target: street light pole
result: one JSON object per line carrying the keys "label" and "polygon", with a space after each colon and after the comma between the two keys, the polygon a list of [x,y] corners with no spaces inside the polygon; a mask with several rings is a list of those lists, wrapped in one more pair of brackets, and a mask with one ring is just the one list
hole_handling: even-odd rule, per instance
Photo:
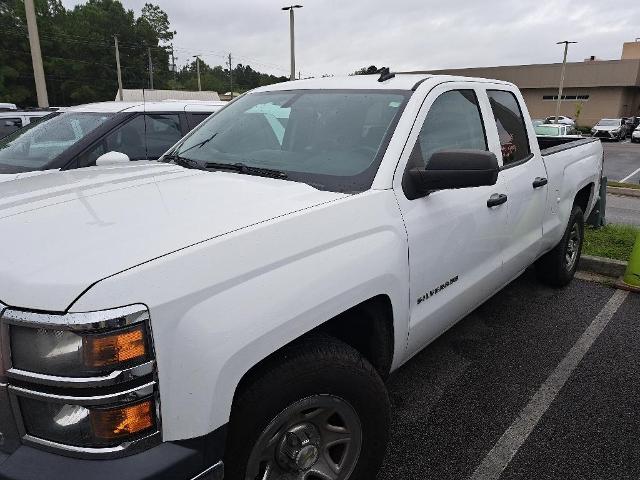
{"label": "street light pole", "polygon": [[36,16],[34,4],[34,0],[25,0],[25,9],[27,24],[30,47],[34,74],[38,106],[42,108],[49,107],[48,97],[46,85],[40,44]]}
{"label": "street light pole", "polygon": [[296,78],[295,71],[296,73],[295,60],[295,26],[294,9],[304,7],[301,5],[294,5],[286,7],[282,7],[282,10],[286,11],[287,10],[289,11],[290,23],[290,41],[291,63],[291,67],[290,80],[295,80]]}
{"label": "street light pole", "polygon": [[198,87],[198,91],[201,91],[202,89],[201,85],[200,66],[199,61],[199,57],[198,55],[194,55],[194,57],[196,60],[197,79]]}
{"label": "street light pole", "polygon": [[561,72],[561,77],[560,82],[555,116],[554,123],[558,124],[558,116],[559,118],[563,90],[564,86],[565,74],[567,58],[568,49],[568,45],[578,43],[574,41],[562,41],[556,43],[559,45],[564,43],[564,54],[562,67]]}

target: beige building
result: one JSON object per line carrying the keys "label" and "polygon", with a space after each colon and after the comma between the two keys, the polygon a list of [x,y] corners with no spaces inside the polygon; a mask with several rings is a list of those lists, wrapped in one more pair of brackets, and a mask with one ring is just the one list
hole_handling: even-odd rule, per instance
{"label": "beige building", "polygon": [[[579,126],[591,126],[602,118],[640,116],[640,38],[624,44],[621,59],[604,61],[591,57],[583,62],[567,63],[563,95],[560,114],[576,119]],[[508,81],[517,85],[522,91],[532,118],[544,118],[555,114],[562,63],[557,64],[545,64],[456,69],[421,72],[426,73],[459,75],[490,78]]]}

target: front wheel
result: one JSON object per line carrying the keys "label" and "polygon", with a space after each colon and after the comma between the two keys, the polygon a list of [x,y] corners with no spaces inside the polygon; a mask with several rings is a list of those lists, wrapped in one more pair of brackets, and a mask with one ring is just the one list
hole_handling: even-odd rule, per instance
{"label": "front wheel", "polygon": [[229,427],[229,437],[225,457],[225,480],[370,480],[374,478],[384,456],[389,432],[389,401],[385,386],[375,369],[356,350],[333,338],[324,336],[309,339],[292,346],[241,385],[234,401]]}
{"label": "front wheel", "polygon": [[574,205],[568,224],[562,239],[556,247],[539,259],[536,263],[536,273],[541,281],[553,287],[562,287],[568,284],[573,278],[577,269],[581,254],[584,237],[584,218],[582,210],[579,206]]}

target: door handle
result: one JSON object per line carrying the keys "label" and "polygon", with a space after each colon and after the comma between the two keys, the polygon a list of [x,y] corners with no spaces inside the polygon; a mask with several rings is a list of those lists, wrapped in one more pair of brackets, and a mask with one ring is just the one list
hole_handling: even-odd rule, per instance
{"label": "door handle", "polygon": [[536,177],[533,182],[532,185],[534,189],[540,188],[548,183],[548,179],[543,177]]}
{"label": "door handle", "polygon": [[487,201],[487,207],[491,208],[497,206],[498,206],[507,202],[508,197],[504,194],[493,194]]}

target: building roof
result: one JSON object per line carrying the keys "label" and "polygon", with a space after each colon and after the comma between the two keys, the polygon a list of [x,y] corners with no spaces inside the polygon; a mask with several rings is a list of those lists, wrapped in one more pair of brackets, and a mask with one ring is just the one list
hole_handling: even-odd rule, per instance
{"label": "building roof", "polygon": [[[640,58],[630,60],[622,60],[575,62],[567,63],[565,78],[565,87],[570,88],[611,86],[610,87],[640,86]],[[485,67],[438,70],[428,70],[416,72],[406,72],[413,74],[444,74],[496,78],[516,84],[520,88],[557,88],[561,73],[562,63],[543,64]]]}
{"label": "building roof", "polygon": [[[193,100],[206,101],[218,101],[221,99],[216,91],[194,91],[172,90],[129,89],[123,89],[123,101],[151,101],[174,100],[189,101]],[[114,100],[120,99],[117,91]]]}

